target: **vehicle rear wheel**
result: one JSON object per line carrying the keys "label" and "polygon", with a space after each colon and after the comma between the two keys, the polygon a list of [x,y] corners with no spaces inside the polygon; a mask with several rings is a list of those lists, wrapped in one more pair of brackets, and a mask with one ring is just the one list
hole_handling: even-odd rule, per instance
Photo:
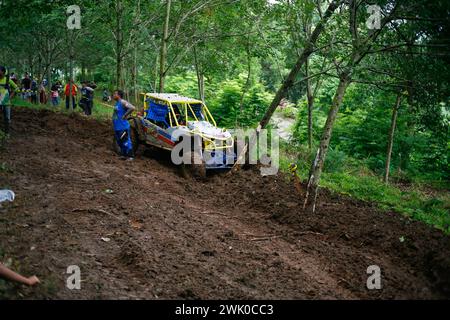
{"label": "vehicle rear wheel", "polygon": [[138,150],[141,143],[139,137],[139,135],[136,128],[135,127],[131,127],[130,130],[130,137],[132,144],[132,148],[134,156],[136,156]]}

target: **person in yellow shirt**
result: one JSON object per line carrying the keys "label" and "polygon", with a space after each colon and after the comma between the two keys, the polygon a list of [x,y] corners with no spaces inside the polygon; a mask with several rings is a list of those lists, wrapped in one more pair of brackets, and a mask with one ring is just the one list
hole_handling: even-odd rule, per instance
{"label": "person in yellow shirt", "polygon": [[15,94],[15,92],[18,88],[14,81],[10,79],[4,66],[0,66],[0,108],[2,112],[3,116],[4,127],[4,131],[8,136],[10,131],[11,115],[11,101]]}

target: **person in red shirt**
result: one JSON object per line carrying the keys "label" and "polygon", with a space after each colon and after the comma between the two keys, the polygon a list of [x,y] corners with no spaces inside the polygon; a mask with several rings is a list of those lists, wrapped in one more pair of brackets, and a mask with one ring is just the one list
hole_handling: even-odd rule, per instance
{"label": "person in red shirt", "polygon": [[72,109],[74,110],[76,107],[76,98],[78,90],[77,86],[73,83],[73,79],[70,79],[68,83],[65,85],[64,92],[66,103],[66,109],[69,109],[70,105],[70,100],[72,100]]}

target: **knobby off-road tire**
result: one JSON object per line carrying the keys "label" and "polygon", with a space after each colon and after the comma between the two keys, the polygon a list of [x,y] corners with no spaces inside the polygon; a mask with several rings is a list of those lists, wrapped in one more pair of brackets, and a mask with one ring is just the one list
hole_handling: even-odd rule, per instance
{"label": "knobby off-road tire", "polygon": [[207,178],[206,177],[206,165],[201,153],[192,151],[190,151],[189,154],[189,159],[191,159],[191,164],[189,165],[184,165],[187,166],[190,172],[190,175],[196,178],[203,179]]}
{"label": "knobby off-road tire", "polygon": [[[190,164],[183,163],[179,166],[179,170],[182,177],[186,179],[192,177],[200,179],[206,179],[206,164],[200,150],[196,152],[194,146],[192,145],[190,150],[186,156],[187,159],[190,159]],[[182,153],[181,155],[183,158],[184,156]]]}
{"label": "knobby off-road tire", "polygon": [[138,151],[141,144],[141,142],[139,138],[139,134],[138,133],[137,128],[132,126],[130,129],[130,138],[132,143],[132,147],[133,155],[136,156]]}

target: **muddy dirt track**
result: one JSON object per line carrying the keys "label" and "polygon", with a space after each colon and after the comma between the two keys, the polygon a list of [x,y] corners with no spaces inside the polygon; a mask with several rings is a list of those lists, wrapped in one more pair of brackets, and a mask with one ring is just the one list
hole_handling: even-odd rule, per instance
{"label": "muddy dirt track", "polygon": [[[91,299],[307,299],[450,298],[450,239],[437,230],[402,217],[398,214],[381,212],[371,205],[322,191],[317,212],[313,214],[301,212],[301,201],[287,176],[261,177],[257,170],[242,171],[232,178],[212,176],[206,182],[183,179],[164,154],[151,151],[141,152],[134,162],[121,161],[111,150],[111,129],[108,123],[89,120],[76,115],[72,118],[57,113],[14,108],[13,136],[0,155],[0,163],[5,163],[7,170],[0,171],[0,186],[10,188],[16,192],[16,200],[0,208],[0,251],[26,274],[37,274],[44,282],[37,288],[10,287],[8,292],[12,298]],[[82,275],[82,289],[71,291],[66,288],[66,270],[69,265],[79,265]],[[367,269],[371,264],[381,266],[383,290],[366,289]]]}

